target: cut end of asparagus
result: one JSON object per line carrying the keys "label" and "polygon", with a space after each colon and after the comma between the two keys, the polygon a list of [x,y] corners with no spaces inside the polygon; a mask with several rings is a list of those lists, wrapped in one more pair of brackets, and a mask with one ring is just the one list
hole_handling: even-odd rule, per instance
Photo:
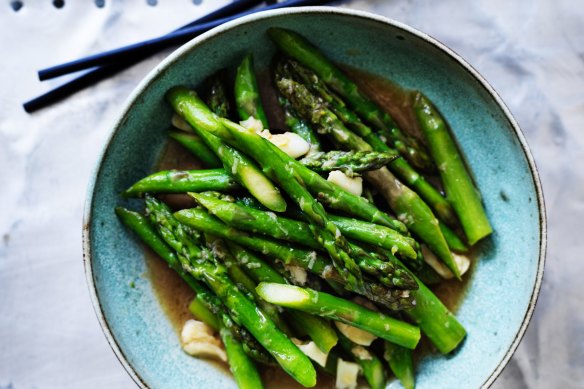
{"label": "cut end of asparagus", "polygon": [[242,183],[259,202],[269,209],[275,212],[285,212],[287,207],[286,202],[278,190],[269,179],[255,169],[244,166],[242,167],[240,172]]}
{"label": "cut end of asparagus", "polygon": [[262,282],[257,286],[256,290],[260,297],[270,303],[286,307],[293,308],[305,302],[309,301],[310,297],[308,293],[302,288],[290,285]]}

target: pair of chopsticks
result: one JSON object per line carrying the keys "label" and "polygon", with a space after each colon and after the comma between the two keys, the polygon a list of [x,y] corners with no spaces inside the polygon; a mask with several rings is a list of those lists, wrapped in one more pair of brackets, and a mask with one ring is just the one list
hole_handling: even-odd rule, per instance
{"label": "pair of chopsticks", "polygon": [[326,4],[334,0],[290,0],[252,9],[264,1],[257,0],[236,0],[231,3],[168,34],[158,37],[79,59],[38,71],[39,80],[43,81],[82,70],[91,69],[82,75],[44,94],[22,104],[26,112],[30,113],[53,104],[84,88],[94,84],[125,69],[142,60],[170,46],[181,44],[215,27],[238,18],[258,12],[288,7],[294,7]]}

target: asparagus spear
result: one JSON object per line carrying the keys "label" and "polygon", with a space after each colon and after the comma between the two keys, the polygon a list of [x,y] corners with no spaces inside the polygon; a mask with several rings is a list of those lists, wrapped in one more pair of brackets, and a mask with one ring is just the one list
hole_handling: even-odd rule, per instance
{"label": "asparagus spear", "polygon": [[[371,181],[376,183],[392,209],[405,224],[425,242],[431,249],[452,271],[460,280],[460,272],[455,262],[439,227],[439,222],[425,203],[417,194],[402,184],[385,167],[377,170],[368,172],[364,176]],[[371,151],[373,147],[345,127],[342,122],[302,85],[288,79],[280,79],[277,83],[279,89],[287,96],[301,113],[314,124],[319,126],[322,131],[332,135],[337,142],[349,149],[361,151]]]}
{"label": "asparagus spear", "polygon": [[245,120],[252,116],[256,119],[261,121],[264,128],[269,128],[268,121],[262,105],[259,89],[253,67],[253,57],[249,53],[243,60],[237,69],[235,81],[235,98],[239,115],[241,120]]}
{"label": "asparagus spear", "polygon": [[200,170],[184,171],[170,170],[162,171],[152,174],[137,182],[124,192],[124,196],[131,197],[140,196],[146,193],[184,193],[188,191],[219,191],[232,190],[239,187],[230,175],[226,173],[224,169],[214,169],[210,170]]}
{"label": "asparagus spear", "polygon": [[167,93],[169,100],[173,102],[176,107],[185,107],[188,103],[190,119],[194,122],[202,122],[208,124],[208,131],[218,136],[229,134],[223,140],[229,142],[253,157],[263,167],[265,171],[269,171],[287,194],[298,204],[301,209],[314,224],[321,228],[318,234],[318,238],[322,246],[329,254],[337,271],[343,278],[352,290],[362,290],[364,285],[359,267],[355,264],[350,255],[350,249],[336,226],[329,221],[323,208],[310,194],[296,176],[290,161],[297,162],[289,157],[267,141],[255,133],[225,119],[217,119],[197,97],[183,88],[175,87]]}
{"label": "asparagus spear", "polygon": [[267,33],[271,38],[285,54],[295,59],[312,70],[336,92],[346,99],[357,113],[363,117],[378,130],[389,136],[389,140],[395,149],[417,167],[426,170],[431,169],[432,165],[431,161],[421,144],[414,139],[403,134],[393,119],[366,96],[360,92],[356,84],[352,81],[335,65],[329,60],[315,47],[303,37],[292,31],[280,28],[270,28]]}
{"label": "asparagus spear", "polygon": [[339,342],[342,348],[354,358],[361,368],[369,386],[373,389],[384,389],[386,381],[382,362],[377,356],[368,349],[352,342],[342,334],[339,334]]}
{"label": "asparagus spear", "polygon": [[221,328],[221,324],[219,320],[215,314],[207,308],[207,307],[202,301],[195,297],[191,302],[188,307],[190,312],[199,320],[203,322],[216,331],[219,331]]}
{"label": "asparagus spear", "polygon": [[227,92],[227,89],[225,84],[227,76],[227,69],[221,69],[208,78],[207,82],[209,85],[206,99],[206,103],[213,112],[220,117],[229,118],[231,109]]}
{"label": "asparagus spear", "polygon": [[223,241],[212,236],[208,236],[207,243],[215,256],[221,260],[225,267],[229,276],[242,292],[243,292],[262,310],[271,318],[279,329],[290,337],[292,333],[285,320],[281,317],[280,312],[277,307],[271,304],[267,303],[257,295],[256,289],[257,283],[249,277],[239,265]]}
{"label": "asparagus spear", "polygon": [[[195,229],[232,241],[252,250],[280,260],[285,264],[298,266],[326,280],[332,280],[346,286],[346,283],[338,274],[326,259],[314,251],[305,250],[291,246],[286,247],[275,241],[251,235],[227,226],[201,209],[189,209],[176,212],[175,217],[181,222]],[[408,290],[389,289],[382,285],[366,280],[365,292],[360,293],[373,301],[377,302],[393,310],[409,309],[414,304],[412,294]]]}
{"label": "asparagus spear", "polygon": [[206,114],[211,112],[198,97],[195,92],[190,91],[185,88],[173,88],[167,94],[167,99],[179,115],[189,123],[195,131],[215,153],[223,163],[226,170],[232,174],[245,188],[264,205],[273,211],[282,212],[286,209],[286,202],[272,182],[264,175],[253,161],[237,150],[224,144],[220,139],[208,132],[209,127],[220,125],[217,121],[217,116],[213,114],[204,116],[199,115],[200,107],[204,107]]}
{"label": "asparagus spear", "polygon": [[266,364],[271,364],[272,360],[263,348],[249,333],[246,329],[241,327],[235,323],[219,299],[205,286],[184,270],[175,252],[163,241],[147,218],[140,214],[120,207],[118,207],[115,212],[125,225],[139,236],[144,243],[156,252],[172,269],[176,271],[179,275],[196,294],[195,300],[197,304],[191,303],[191,307],[195,307],[197,317],[202,319],[206,317],[213,328],[221,327],[210,319],[215,316],[221,318],[221,326],[229,329],[236,338],[243,343],[244,348],[249,355],[256,360]]}
{"label": "asparagus spear", "polygon": [[[298,311],[290,311],[286,313],[290,318],[290,325],[295,329],[300,329],[307,334],[324,353],[328,353],[336,345],[338,338],[336,332],[326,320]],[[271,282],[284,284],[288,283],[280,274],[257,256],[240,246],[231,242],[227,242],[230,249],[238,263],[246,270],[247,270],[256,283],[265,282]]]}
{"label": "asparagus spear", "polygon": [[[261,233],[272,237],[297,243],[315,249],[319,249],[320,245],[314,236],[308,224],[303,222],[279,216],[275,214],[265,212],[241,205],[220,200],[204,193],[199,194],[189,193],[195,200],[212,214],[220,219],[225,223],[236,228],[255,233]],[[416,259],[417,254],[413,247],[413,239],[404,236],[386,227],[339,216],[329,215],[330,220],[337,225],[343,234],[350,238],[375,244],[408,257]]]}
{"label": "asparagus spear", "polygon": [[424,95],[418,92],[415,96],[413,107],[424,134],[429,144],[432,155],[436,162],[448,198],[455,210],[460,220],[463,229],[468,239],[469,244],[472,245],[492,233],[492,229],[482,205],[479,193],[474,184],[467,170],[463,159],[450,133],[446,123],[438,111]]}
{"label": "asparagus spear", "polygon": [[169,131],[169,137],[177,141],[203,163],[204,167],[212,169],[222,167],[221,161],[216,156],[205,144],[200,137],[195,135],[177,131]]}
{"label": "asparagus spear", "polygon": [[299,310],[340,321],[372,333],[386,340],[411,349],[415,348],[420,338],[420,332],[419,328],[405,322],[394,319],[381,313],[370,310],[358,304],[326,293],[290,285],[262,282],[257,288],[258,294],[267,301],[285,307]]}
{"label": "asparagus spear", "polygon": [[[293,60],[289,60],[284,66],[288,65],[294,71],[289,73],[297,76],[302,84],[325,101],[329,109],[346,125],[371,145],[373,149],[379,152],[397,152],[389,147],[345,105],[343,101],[330,90],[315,73]],[[449,202],[404,159],[399,159],[387,167],[420,196],[429,205],[440,219],[453,226],[457,223],[456,215]],[[311,106],[317,104],[305,88],[291,88],[290,93],[301,94],[293,100],[302,105],[302,100],[312,100]]]}
{"label": "asparagus spear", "polygon": [[411,350],[388,342],[384,342],[384,358],[388,363],[391,370],[399,380],[402,385],[405,389],[415,389],[415,377]]}
{"label": "asparagus spear", "polygon": [[450,249],[455,252],[460,253],[464,253],[468,252],[468,247],[457,234],[456,232],[451,229],[446,225],[440,222],[440,228],[447,243]]}
{"label": "asparagus spear", "polygon": [[336,170],[340,170],[351,177],[355,173],[378,169],[392,162],[398,157],[395,153],[389,152],[385,152],[345,151],[330,151],[328,152],[320,152],[312,153],[300,160],[301,163],[314,171],[321,173]]}
{"label": "asparagus spear", "polygon": [[225,328],[221,328],[220,332],[220,336],[225,347],[227,357],[231,371],[239,388],[242,389],[262,389],[263,385],[258,371],[256,367],[246,354],[241,344],[233,336],[230,331]]}
{"label": "asparagus spear", "polygon": [[[314,236],[314,231],[320,232],[317,228],[312,228],[308,224],[270,214],[250,208],[220,200],[214,197],[190,193],[198,202],[230,226],[253,232],[259,232],[272,237],[296,242],[317,249],[322,249],[321,245]],[[356,246],[350,245],[352,251],[356,261],[361,270],[377,279],[386,286],[402,289],[410,289],[416,285],[409,275],[401,269],[395,267],[392,263],[379,260]],[[412,254],[416,255],[412,248]]]}
{"label": "asparagus spear", "polygon": [[241,292],[226,274],[225,268],[214,259],[213,253],[204,247],[197,246],[192,239],[192,233],[175,219],[167,207],[162,203],[150,197],[146,197],[146,204],[151,218],[156,224],[158,231],[167,244],[176,250],[183,268],[196,278],[203,280],[217,295],[235,318],[262,344],[284,370],[300,383],[305,386],[314,386],[316,382],[316,373],[310,361],[286,335],[279,330],[271,319]]}
{"label": "asparagus spear", "polygon": [[298,115],[294,111],[290,103],[287,99],[280,97],[278,100],[284,112],[284,117],[285,123],[289,130],[299,135],[311,145],[310,152],[320,151],[320,142],[317,136],[307,123],[298,117]]}

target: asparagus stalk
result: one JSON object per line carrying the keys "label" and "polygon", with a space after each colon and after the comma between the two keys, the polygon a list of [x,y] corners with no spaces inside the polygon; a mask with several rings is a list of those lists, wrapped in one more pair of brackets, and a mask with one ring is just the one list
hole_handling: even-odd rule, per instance
{"label": "asparagus stalk", "polygon": [[222,166],[221,161],[216,156],[205,144],[200,137],[195,135],[177,131],[169,131],[169,137],[175,140],[201,161],[206,168],[213,169],[218,168]]}
{"label": "asparagus stalk", "polygon": [[[439,223],[430,209],[418,195],[400,182],[385,168],[365,173],[365,177],[377,184],[392,209],[405,224],[425,242],[431,249],[452,271],[460,280],[460,272],[455,262],[439,227]],[[345,127],[342,122],[302,85],[288,79],[282,79],[277,82],[278,87],[306,117],[314,124],[320,126],[322,131],[332,135],[337,142],[349,149],[361,151],[371,151],[373,147]]]}
{"label": "asparagus stalk", "polygon": [[[250,155],[267,171],[271,173],[282,188],[297,204],[312,222],[321,229],[318,233],[318,238],[324,248],[330,256],[337,271],[343,278],[352,290],[363,290],[364,285],[359,267],[355,264],[350,255],[350,249],[336,226],[328,220],[325,212],[321,205],[315,200],[300,181],[296,175],[291,161],[296,162],[259,135],[225,119],[220,119],[218,124],[209,126],[209,131],[220,137]],[[192,108],[193,120],[208,123],[217,119],[194,95],[185,94],[181,88],[172,88],[168,94],[177,106],[184,105],[185,100],[189,102]]]}
{"label": "asparagus stalk", "polygon": [[368,349],[352,342],[342,334],[339,334],[339,343],[346,353],[350,354],[359,365],[367,382],[372,389],[381,389],[385,388],[386,379],[382,362],[377,356]]}
{"label": "asparagus stalk", "polygon": [[[331,349],[335,346],[338,340],[336,332],[326,320],[298,311],[290,311],[285,314],[290,317],[290,325],[296,330],[300,329],[308,335],[323,352],[328,354]],[[256,283],[267,282],[286,284],[287,282],[279,273],[257,256],[240,246],[231,242],[227,242],[230,249],[238,263],[247,271]]]}
{"label": "asparagus stalk", "polygon": [[235,323],[217,296],[212,293],[208,288],[197,280],[190,274],[184,270],[179,258],[173,250],[163,241],[147,218],[140,214],[120,207],[117,207],[116,213],[120,219],[127,227],[138,235],[144,243],[156,252],[164,261],[168,263],[169,267],[176,271],[179,275],[196,294],[195,301],[199,302],[194,307],[196,310],[196,316],[202,319],[205,317],[213,328],[221,327],[210,318],[215,316],[221,319],[221,326],[229,329],[236,338],[242,342],[247,353],[253,358],[260,362],[271,365],[272,361],[270,357],[265,351],[249,333],[246,329],[241,327]]}
{"label": "asparagus stalk", "polygon": [[309,153],[314,152],[320,151],[320,142],[317,136],[307,123],[298,117],[298,115],[294,111],[290,103],[287,99],[280,97],[279,102],[282,107],[284,113],[284,117],[285,123],[289,130],[299,135],[311,145]]}
{"label": "asparagus stalk", "polygon": [[237,384],[239,389],[262,389],[263,385],[258,371],[254,363],[246,354],[241,344],[233,336],[230,331],[222,327],[219,333],[226,350],[227,357],[231,371]]}
{"label": "asparagus stalk", "polygon": [[384,358],[388,363],[391,370],[399,380],[402,385],[405,389],[415,389],[415,377],[411,350],[385,341],[384,346]]}
{"label": "asparagus stalk", "polygon": [[372,333],[386,340],[411,349],[415,348],[420,338],[420,332],[419,328],[405,322],[394,319],[381,313],[370,310],[358,304],[323,292],[318,292],[311,289],[273,283],[260,283],[257,289],[259,295],[267,301],[285,307],[295,309],[340,321]]}
{"label": "asparagus stalk", "polygon": [[[346,125],[371,145],[373,149],[379,152],[397,152],[386,145],[369,127],[362,123],[358,116],[345,106],[344,102],[330,90],[315,73],[293,60],[289,60],[286,64],[294,71],[289,73],[297,75],[301,83],[326,102],[327,107]],[[455,225],[457,221],[456,215],[449,202],[404,159],[399,159],[387,167],[413,190],[420,195],[425,202],[429,205],[440,219],[451,225]],[[302,88],[291,88],[290,93],[306,95],[309,91]],[[310,96],[300,96],[294,100],[315,99]]]}
{"label": "asparagus stalk", "polygon": [[137,182],[124,192],[124,196],[131,197],[141,196],[145,193],[184,193],[190,191],[223,191],[237,189],[239,186],[230,175],[226,173],[224,169],[212,169],[210,170],[200,170],[184,171],[170,170],[162,171],[152,174]]}
{"label": "asparagus stalk", "polygon": [[[321,245],[313,234],[315,230],[305,223],[281,217],[271,213],[267,213],[232,203],[223,201],[211,196],[190,193],[197,201],[225,223],[231,226],[255,233],[261,233],[278,239],[282,239],[306,245],[315,249],[322,249]],[[416,286],[414,280],[404,271],[395,267],[393,263],[379,260],[356,246],[350,245],[351,249],[361,270],[377,279],[386,286],[404,289],[409,289]],[[412,254],[416,257],[416,252],[409,246]],[[392,248],[396,248],[395,243]]]}
{"label": "asparagus stalk", "polygon": [[340,170],[351,177],[355,173],[378,169],[392,162],[398,157],[397,154],[390,152],[384,152],[346,151],[331,151],[327,152],[320,152],[312,153],[299,161],[312,170],[320,173],[329,172],[335,170]]}
{"label": "asparagus stalk", "polygon": [[256,119],[261,121],[264,128],[269,128],[268,121],[261,102],[261,98],[253,66],[253,57],[249,53],[243,60],[237,69],[235,81],[235,98],[238,112],[241,120],[245,120],[252,116]]}
{"label": "asparagus stalk", "polygon": [[440,228],[447,243],[450,249],[455,252],[460,253],[464,253],[468,252],[468,246],[464,242],[457,234],[456,232],[451,229],[446,225],[440,222]]}
{"label": "asparagus stalk", "polygon": [[[189,209],[176,212],[175,217],[181,222],[193,228],[239,244],[245,247],[273,258],[277,258],[285,264],[298,266],[326,280],[330,280],[340,283],[348,289],[345,282],[326,259],[314,251],[305,250],[291,246],[286,247],[275,241],[251,235],[227,226],[201,209]],[[393,310],[409,309],[414,304],[412,294],[408,290],[391,289],[379,284],[366,280],[365,292],[360,292],[364,296]]]}
{"label": "asparagus stalk", "polygon": [[[294,242],[315,249],[320,249],[320,244],[314,236],[308,224],[303,222],[279,216],[273,213],[268,213],[246,206],[221,200],[204,193],[189,193],[195,200],[212,214],[230,226],[254,233],[260,233],[274,238]],[[413,239],[404,236],[389,228],[353,219],[333,215],[329,215],[330,220],[337,225],[343,234],[350,238],[378,245],[389,250],[399,253],[407,257],[415,259],[417,254],[413,247],[414,243]]]}
{"label": "asparagus stalk", "polygon": [[432,168],[431,160],[419,142],[401,132],[392,118],[359,90],[356,84],[352,81],[334,64],[328,59],[315,47],[302,36],[292,31],[280,28],[270,28],[267,33],[271,38],[285,54],[295,59],[312,70],[337,93],[347,100],[356,112],[363,117],[379,131],[389,136],[389,140],[395,149],[417,167],[427,170]]}
{"label": "asparagus stalk", "polygon": [[[268,208],[277,212],[283,212],[286,208],[286,202],[279,192],[278,188],[264,175],[253,161],[237,150],[224,144],[219,138],[208,132],[209,128],[220,125],[215,114],[208,115],[209,110],[195,93],[184,88],[172,88],[167,94],[167,98],[177,113],[187,121],[195,131],[215,153],[223,163],[226,170],[232,174],[249,192]],[[200,115],[201,107],[204,107],[204,116]]]}
{"label": "asparagus stalk", "polygon": [[209,235],[207,241],[214,255],[221,260],[225,267],[229,276],[242,292],[246,294],[250,300],[254,301],[260,309],[264,311],[274,322],[279,329],[289,337],[293,334],[283,317],[281,317],[280,312],[277,307],[266,302],[258,296],[256,290],[257,283],[245,273],[226,246],[225,242]]}
{"label": "asparagus stalk", "polygon": [[286,335],[279,330],[271,319],[249,299],[243,294],[227,275],[224,267],[215,260],[213,254],[206,248],[197,246],[193,241],[188,229],[178,222],[166,206],[150,197],[146,197],[146,204],[152,220],[156,222],[158,231],[167,244],[176,250],[183,268],[196,278],[203,280],[209,287],[221,300],[231,313],[266,349],[283,369],[301,384],[308,387],[316,385],[316,373],[310,361]]}
{"label": "asparagus stalk", "polygon": [[415,96],[413,107],[424,134],[428,142],[432,155],[436,162],[448,199],[454,208],[460,220],[463,229],[471,246],[492,233],[492,229],[482,205],[479,193],[472,180],[463,159],[449,130],[446,123],[438,111],[424,95],[418,92]]}
{"label": "asparagus stalk", "polygon": [[213,329],[218,332],[221,328],[221,324],[219,320],[215,314],[207,308],[207,307],[202,301],[195,297],[191,302],[188,307],[190,312],[199,320],[203,322]]}
{"label": "asparagus stalk", "polygon": [[206,103],[213,112],[220,117],[229,118],[231,109],[228,96],[227,89],[225,84],[227,76],[227,69],[222,69],[215,73],[207,80],[208,86],[208,90],[206,98]]}

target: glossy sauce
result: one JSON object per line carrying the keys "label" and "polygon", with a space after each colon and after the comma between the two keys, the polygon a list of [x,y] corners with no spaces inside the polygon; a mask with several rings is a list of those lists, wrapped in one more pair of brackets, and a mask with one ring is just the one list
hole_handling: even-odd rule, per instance
{"label": "glossy sauce", "polygon": [[[151,251],[146,249],[147,265],[151,282],[162,307],[179,336],[184,322],[194,316],[188,311],[188,306],[194,295],[191,289],[181,280],[179,276]],[[402,130],[412,134],[421,134],[411,107],[411,93],[404,90],[394,83],[363,71],[345,67],[344,70],[356,81],[360,88],[370,96],[382,107],[390,113]],[[446,306],[455,313],[463,298],[475,267],[476,254],[470,253],[472,265],[460,283],[454,280],[443,282],[431,288]],[[177,143],[170,139],[155,171],[170,169],[201,169],[201,164]],[[262,368],[262,377],[265,387],[283,389],[301,387],[280,368]],[[163,195],[162,199],[175,209],[191,207],[195,204],[187,195]],[[277,103],[266,73],[258,77],[265,98],[264,102],[267,107]],[[416,361],[435,351],[427,339],[423,337],[413,356]],[[319,373],[317,388],[334,388],[335,378],[325,374]],[[279,107],[266,110],[271,123],[282,125],[281,119],[273,118],[280,111]],[[219,367],[228,374],[228,366],[222,363],[210,362]]]}

